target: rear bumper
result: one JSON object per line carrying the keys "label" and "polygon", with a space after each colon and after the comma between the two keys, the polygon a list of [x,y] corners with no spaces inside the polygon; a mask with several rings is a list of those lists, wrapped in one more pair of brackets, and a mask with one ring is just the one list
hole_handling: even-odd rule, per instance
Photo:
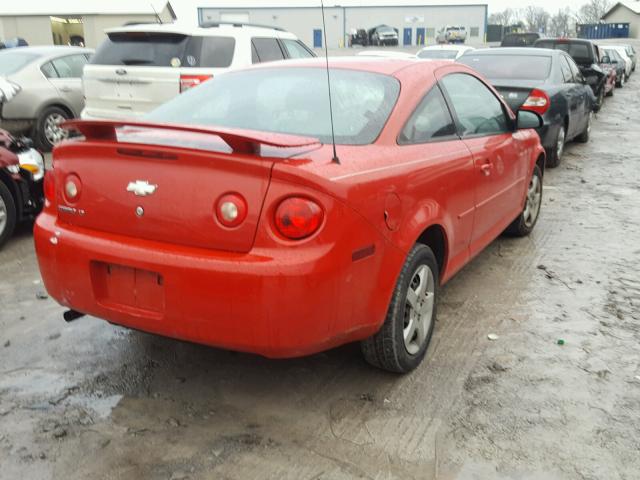
{"label": "rear bumper", "polygon": [[[368,337],[378,329],[384,318],[388,299],[395,280],[381,274],[389,263],[401,261],[400,252],[385,252],[382,244],[376,243],[377,255],[355,262],[338,245],[314,246],[297,251],[296,255],[285,249],[254,249],[246,254],[241,254],[179,246],[87,230],[59,223],[54,215],[46,211],[38,217],[34,230],[34,239],[43,280],[49,294],[61,304],[80,312],[106,319],[112,323],[165,336],[228,349],[255,353],[274,358],[303,356]],[[161,291],[155,286],[154,309],[146,310],[112,301],[101,289],[96,264],[122,266],[156,274],[161,277]]]}

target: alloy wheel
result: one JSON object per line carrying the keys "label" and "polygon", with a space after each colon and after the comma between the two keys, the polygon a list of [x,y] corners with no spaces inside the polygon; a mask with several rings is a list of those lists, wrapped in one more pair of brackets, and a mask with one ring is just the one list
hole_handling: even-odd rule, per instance
{"label": "alloy wheel", "polygon": [[534,174],[531,179],[527,193],[527,197],[525,209],[523,213],[523,217],[526,228],[532,228],[536,221],[540,211],[542,194],[542,184],[538,175]]}
{"label": "alloy wheel", "polygon": [[563,154],[565,145],[565,138],[566,136],[564,127],[560,127],[558,134],[556,148],[556,156],[557,160],[560,160]]}
{"label": "alloy wheel", "polygon": [[67,120],[63,115],[56,113],[52,113],[46,117],[44,121],[44,134],[46,139],[52,146],[67,138],[68,133],[60,125]]}
{"label": "alloy wheel", "polygon": [[6,228],[8,220],[8,213],[6,204],[1,195],[0,198],[0,235],[1,237]]}
{"label": "alloy wheel", "polygon": [[403,333],[404,343],[407,352],[412,355],[416,355],[420,350],[425,341],[430,330],[433,319],[435,292],[435,280],[433,272],[428,266],[423,264],[418,266],[411,278],[407,292],[406,299]]}

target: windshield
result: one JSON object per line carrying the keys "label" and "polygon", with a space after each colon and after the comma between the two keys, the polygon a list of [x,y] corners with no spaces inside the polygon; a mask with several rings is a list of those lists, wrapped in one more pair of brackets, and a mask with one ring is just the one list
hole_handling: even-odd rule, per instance
{"label": "windshield", "polygon": [[9,75],[17,72],[40,56],[35,53],[27,51],[20,51],[20,46],[16,49],[0,51],[0,75]]}
{"label": "windshield", "polygon": [[590,50],[587,44],[583,43],[557,42],[551,41],[538,41],[535,46],[539,48],[545,48],[561,50],[566,52],[578,63],[591,63],[591,57]]}
{"label": "windshield", "polygon": [[[323,143],[331,143],[331,133],[326,70],[318,68],[288,68],[262,69],[241,71],[219,75],[179,96],[150,113],[146,118],[151,121],[237,128],[317,137]],[[393,77],[367,72],[335,69],[330,72],[336,143],[358,145],[370,144],[378,137],[397,99],[400,88],[399,82]]]}
{"label": "windshield", "polygon": [[456,57],[458,52],[455,50],[434,49],[432,50],[425,50],[418,52],[418,58],[435,59],[447,59],[454,60]]}
{"label": "windshield", "polygon": [[395,33],[395,30],[392,28],[388,26],[382,26],[377,28],[378,32],[383,33]]}
{"label": "windshield", "polygon": [[177,34],[139,32],[125,32],[123,33],[112,33],[99,47],[89,63],[100,65],[137,65],[167,67],[196,67],[225,68],[231,66],[235,45],[235,39],[231,37],[192,37],[185,35]]}
{"label": "windshield", "polygon": [[549,77],[551,66],[551,58],[547,56],[543,56],[525,55],[521,56],[513,55],[480,55],[466,54],[461,57],[458,62],[468,65],[484,75],[490,79],[514,79],[543,80]]}
{"label": "windshield", "polygon": [[513,47],[522,46],[532,46],[539,37],[539,35],[534,33],[530,34],[509,34],[505,36],[501,44],[503,46],[509,46]]}

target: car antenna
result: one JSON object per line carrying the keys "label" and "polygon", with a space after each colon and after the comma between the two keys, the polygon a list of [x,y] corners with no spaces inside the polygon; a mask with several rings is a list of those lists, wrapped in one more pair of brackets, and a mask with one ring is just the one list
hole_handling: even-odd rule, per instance
{"label": "car antenna", "polygon": [[325,16],[323,0],[320,0],[322,17],[325,54],[326,67],[329,101],[330,119],[331,125],[331,129],[333,152],[333,156],[332,161],[338,164],[341,163],[337,155],[335,137],[334,120],[333,116],[332,101],[330,79],[330,73],[328,55],[328,50],[326,30]]}
{"label": "car antenna", "polygon": [[150,3],[151,7],[153,10],[156,17],[156,19],[159,24],[163,24],[163,22],[155,7],[151,1]]}

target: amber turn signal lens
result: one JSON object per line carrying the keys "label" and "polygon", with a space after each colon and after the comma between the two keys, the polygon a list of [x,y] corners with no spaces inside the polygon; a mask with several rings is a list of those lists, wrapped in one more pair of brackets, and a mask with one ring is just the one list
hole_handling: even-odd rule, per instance
{"label": "amber turn signal lens", "polygon": [[324,213],[320,205],[309,199],[298,197],[291,197],[282,201],[275,212],[275,225],[279,233],[286,238],[296,240],[307,238],[316,232],[321,225],[324,217]]}
{"label": "amber turn signal lens", "polygon": [[223,225],[230,228],[238,226],[244,221],[247,215],[247,206],[246,202],[242,196],[236,193],[228,193],[219,198],[216,205],[216,216],[219,222]]}

